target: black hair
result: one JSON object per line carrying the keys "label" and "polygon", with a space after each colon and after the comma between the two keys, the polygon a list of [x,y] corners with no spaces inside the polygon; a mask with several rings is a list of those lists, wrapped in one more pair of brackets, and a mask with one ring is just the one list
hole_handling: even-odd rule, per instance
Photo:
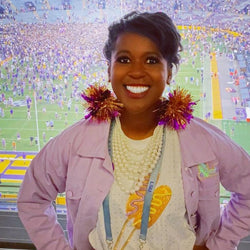
{"label": "black hair", "polygon": [[149,12],[140,13],[135,11],[133,11],[122,18],[117,22],[114,23],[109,26],[108,31],[109,31],[108,38],[103,49],[104,56],[109,62],[111,59],[111,54],[115,47],[116,40],[122,33],[129,32],[136,33],[144,36],[148,38],[154,42],[158,47],[161,53],[168,63],[171,69],[173,65],[178,66],[180,58],[179,51],[182,51],[181,37],[174,24],[170,17],[166,14],[162,12],[149,13]]}

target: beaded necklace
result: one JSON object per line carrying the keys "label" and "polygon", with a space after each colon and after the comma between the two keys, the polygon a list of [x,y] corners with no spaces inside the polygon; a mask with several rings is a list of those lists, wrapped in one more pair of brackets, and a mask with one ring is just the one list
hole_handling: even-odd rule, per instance
{"label": "beaded necklace", "polygon": [[113,132],[112,141],[113,161],[115,168],[114,174],[117,182],[121,190],[129,194],[139,190],[144,180],[145,176],[151,173],[157,162],[160,156],[162,147],[163,126],[157,126],[153,134],[149,139],[146,147],[142,149],[138,149],[133,147],[129,144],[129,140],[123,132],[121,126],[119,118],[116,118]]}
{"label": "beaded necklace", "polygon": [[[141,221],[141,225],[139,241],[139,247],[141,250],[146,242],[146,241],[148,225],[150,209],[151,202],[153,194],[157,180],[157,177],[159,173],[162,162],[163,148],[164,150],[165,140],[165,131],[164,126],[161,126],[162,128],[161,147],[160,153],[156,163],[153,167],[147,187],[146,192],[144,199],[143,211]],[[105,228],[106,238],[106,242],[109,250],[113,250],[113,240],[111,226],[111,220],[109,204],[109,193],[104,200],[103,203],[104,222]],[[109,154],[113,160],[112,143],[113,142],[112,138],[114,135],[114,121],[112,121],[111,126],[108,145],[109,149]]]}

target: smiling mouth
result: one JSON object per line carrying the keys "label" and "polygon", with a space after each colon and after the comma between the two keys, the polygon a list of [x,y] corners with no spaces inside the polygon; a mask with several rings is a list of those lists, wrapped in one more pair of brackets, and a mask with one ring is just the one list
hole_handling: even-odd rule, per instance
{"label": "smiling mouth", "polygon": [[127,85],[125,86],[127,90],[131,92],[131,93],[138,94],[146,92],[149,88],[149,86],[135,86]]}

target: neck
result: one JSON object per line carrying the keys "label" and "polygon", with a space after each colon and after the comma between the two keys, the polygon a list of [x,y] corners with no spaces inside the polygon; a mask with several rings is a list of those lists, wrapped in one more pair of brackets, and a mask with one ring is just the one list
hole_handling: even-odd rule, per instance
{"label": "neck", "polygon": [[139,140],[144,139],[153,135],[154,130],[157,125],[157,122],[153,113],[151,115],[147,114],[148,115],[142,114],[129,114],[125,112],[124,111],[121,115],[120,120],[122,129],[126,136],[127,136],[132,139]]}

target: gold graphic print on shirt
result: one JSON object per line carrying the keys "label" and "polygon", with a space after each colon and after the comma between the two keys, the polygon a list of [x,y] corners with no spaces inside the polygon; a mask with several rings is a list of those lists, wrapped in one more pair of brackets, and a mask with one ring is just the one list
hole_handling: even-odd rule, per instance
{"label": "gold graphic print on shirt", "polygon": [[[128,222],[133,219],[133,224],[134,228],[129,235],[128,238],[124,244],[121,249],[124,249],[130,240],[134,233],[136,229],[140,229],[141,225],[141,219],[143,211],[144,197],[146,193],[147,182],[146,180],[140,190],[130,195],[127,201],[126,209],[127,219],[124,223],[121,231],[119,235],[115,244],[114,249],[117,249],[117,247]],[[165,209],[171,198],[172,192],[170,188],[166,185],[161,185],[154,190],[150,207],[150,211],[149,218],[148,227],[151,227],[157,220]]]}

